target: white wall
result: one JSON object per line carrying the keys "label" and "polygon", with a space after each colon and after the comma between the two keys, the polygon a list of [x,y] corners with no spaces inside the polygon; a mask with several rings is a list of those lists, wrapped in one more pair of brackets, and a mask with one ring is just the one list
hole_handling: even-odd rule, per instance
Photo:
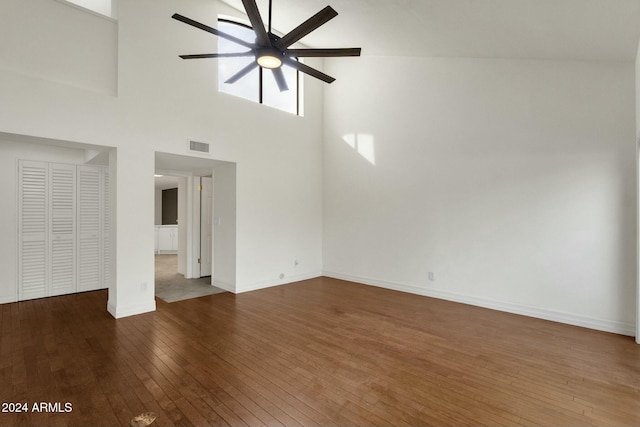
{"label": "white wall", "polygon": [[[634,71],[632,63],[577,62],[363,57],[356,61],[333,61],[328,74],[341,76],[325,93],[324,268],[327,275],[633,335],[635,327],[635,216]],[[428,272],[434,272],[434,281],[428,280]]]}
{"label": "white wall", "polygon": [[[241,291],[319,275],[321,268],[322,83],[306,78],[305,118],[294,116],[217,92],[216,61],[182,61],[177,54],[210,50],[215,37],[171,19],[174,11],[206,22],[215,21],[217,4],[208,0],[138,0],[121,2],[118,9],[118,97],[107,96],[39,77],[34,73],[0,70],[0,132],[30,135],[115,147],[110,160],[112,168],[116,168],[117,199],[115,204],[117,268],[115,289],[110,290],[109,309],[116,317],[153,310],[154,187],[153,182],[155,151],[187,155],[186,142],[189,138],[212,143],[212,158],[236,163],[237,204],[236,275],[235,291]],[[57,16],[60,26],[73,28],[76,9],[68,8],[71,12]],[[21,13],[29,13],[29,2],[18,2],[14,7]],[[0,29],[0,37],[14,36],[15,26]],[[297,268],[293,268],[294,256],[302,261]],[[36,27],[40,24],[38,16],[29,22]],[[35,53],[35,47],[24,54]],[[103,19],[87,13],[96,20]]]}
{"label": "white wall", "polygon": [[640,139],[640,43],[639,43],[636,57],[635,68],[635,80],[636,82],[635,87],[635,91],[636,97],[635,95],[636,105],[635,113],[636,121],[636,135],[637,139]]}
{"label": "white wall", "polygon": [[[635,111],[636,121],[636,195],[640,194],[640,147],[638,144],[640,141],[640,44],[639,42],[636,58],[635,69],[636,107]],[[636,280],[637,284],[636,291],[636,342],[640,343],[640,271],[638,257],[640,254],[640,236],[637,229],[636,234],[637,245],[636,248]],[[640,204],[636,204],[636,209],[637,227],[640,228]]]}
{"label": "white wall", "polygon": [[236,214],[237,210],[236,191],[232,191],[236,188],[236,164],[231,164],[217,166],[214,171],[213,178],[213,215],[214,219],[213,226],[213,285],[231,291],[235,291],[236,275],[237,271],[236,260],[236,238],[237,225]]}
{"label": "white wall", "polygon": [[0,59],[0,70],[23,74],[109,95],[115,95],[117,90],[117,24],[112,21],[92,15],[60,2],[51,0],[2,0],[2,12],[0,16]]}
{"label": "white wall", "polygon": [[18,197],[17,189],[18,183],[18,160],[25,160],[44,161],[71,164],[84,164],[85,150],[45,146],[20,142],[5,136],[0,141],[0,193],[0,199],[3,207],[0,211],[0,234],[1,238],[0,251],[0,271],[2,271],[2,280],[0,280],[0,303],[16,301],[18,293],[17,278],[18,221],[17,216],[18,209],[17,205]]}

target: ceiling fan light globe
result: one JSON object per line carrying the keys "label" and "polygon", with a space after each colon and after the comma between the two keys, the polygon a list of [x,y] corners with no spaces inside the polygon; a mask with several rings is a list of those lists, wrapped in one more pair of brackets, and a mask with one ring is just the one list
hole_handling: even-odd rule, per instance
{"label": "ceiling fan light globe", "polygon": [[269,69],[274,69],[278,68],[282,66],[282,60],[278,57],[270,54],[266,54],[258,57],[257,62],[261,67]]}

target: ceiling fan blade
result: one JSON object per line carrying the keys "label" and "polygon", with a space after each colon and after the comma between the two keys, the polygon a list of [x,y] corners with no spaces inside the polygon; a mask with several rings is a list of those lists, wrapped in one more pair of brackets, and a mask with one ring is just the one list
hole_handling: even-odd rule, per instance
{"label": "ceiling fan blade", "polygon": [[283,49],[290,46],[333,18],[339,14],[334,9],[328,6],[301,24],[293,30],[281,38],[275,43],[276,47]]}
{"label": "ceiling fan blade", "polygon": [[253,51],[246,51],[248,52],[227,53],[223,53],[201,54],[179,55],[180,58],[185,59],[192,59],[211,58],[215,58],[238,57],[243,57],[254,56]]}
{"label": "ceiling fan blade", "polygon": [[320,71],[295,60],[285,56],[283,60],[286,64],[302,72],[311,76],[319,79],[327,83],[332,83],[336,79]]}
{"label": "ceiling fan blade", "polygon": [[285,52],[286,55],[292,57],[337,57],[356,56],[360,56],[361,52],[361,48],[331,48],[327,49],[287,49]]}
{"label": "ceiling fan blade", "polygon": [[274,68],[276,69],[272,69],[273,73],[274,76],[280,92],[283,92],[289,90],[282,68]]}
{"label": "ceiling fan blade", "polygon": [[172,18],[192,26],[226,39],[238,44],[246,47],[252,49],[259,47],[254,44],[245,41],[226,33],[220,31],[214,28],[201,23],[176,13],[177,14],[172,15]]}
{"label": "ceiling fan blade", "polygon": [[234,83],[252,71],[258,66],[257,62],[253,61],[252,62],[224,82],[225,83],[230,84]]}
{"label": "ceiling fan blade", "polygon": [[264,47],[270,47],[271,43],[268,35],[255,0],[242,0],[243,5],[256,35],[256,41],[259,46]]}

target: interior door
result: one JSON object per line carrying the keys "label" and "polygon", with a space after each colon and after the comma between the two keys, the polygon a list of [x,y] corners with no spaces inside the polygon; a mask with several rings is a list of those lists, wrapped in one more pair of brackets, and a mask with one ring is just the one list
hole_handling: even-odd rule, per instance
{"label": "interior door", "polygon": [[212,276],[212,253],[213,231],[212,221],[213,217],[213,185],[211,177],[201,177],[201,189],[200,193],[201,201],[200,205],[201,219],[201,237],[200,241],[201,245],[200,258],[200,277]]}

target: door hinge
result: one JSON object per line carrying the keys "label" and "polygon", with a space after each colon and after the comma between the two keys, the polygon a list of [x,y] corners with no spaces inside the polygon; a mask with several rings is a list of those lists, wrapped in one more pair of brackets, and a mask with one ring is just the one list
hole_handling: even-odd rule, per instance
{"label": "door hinge", "polygon": [[198,185],[198,189],[197,187],[198,191],[202,191],[202,185]]}
{"label": "door hinge", "polygon": [[197,262],[199,263],[197,264],[201,264],[201,258],[198,258]]}

